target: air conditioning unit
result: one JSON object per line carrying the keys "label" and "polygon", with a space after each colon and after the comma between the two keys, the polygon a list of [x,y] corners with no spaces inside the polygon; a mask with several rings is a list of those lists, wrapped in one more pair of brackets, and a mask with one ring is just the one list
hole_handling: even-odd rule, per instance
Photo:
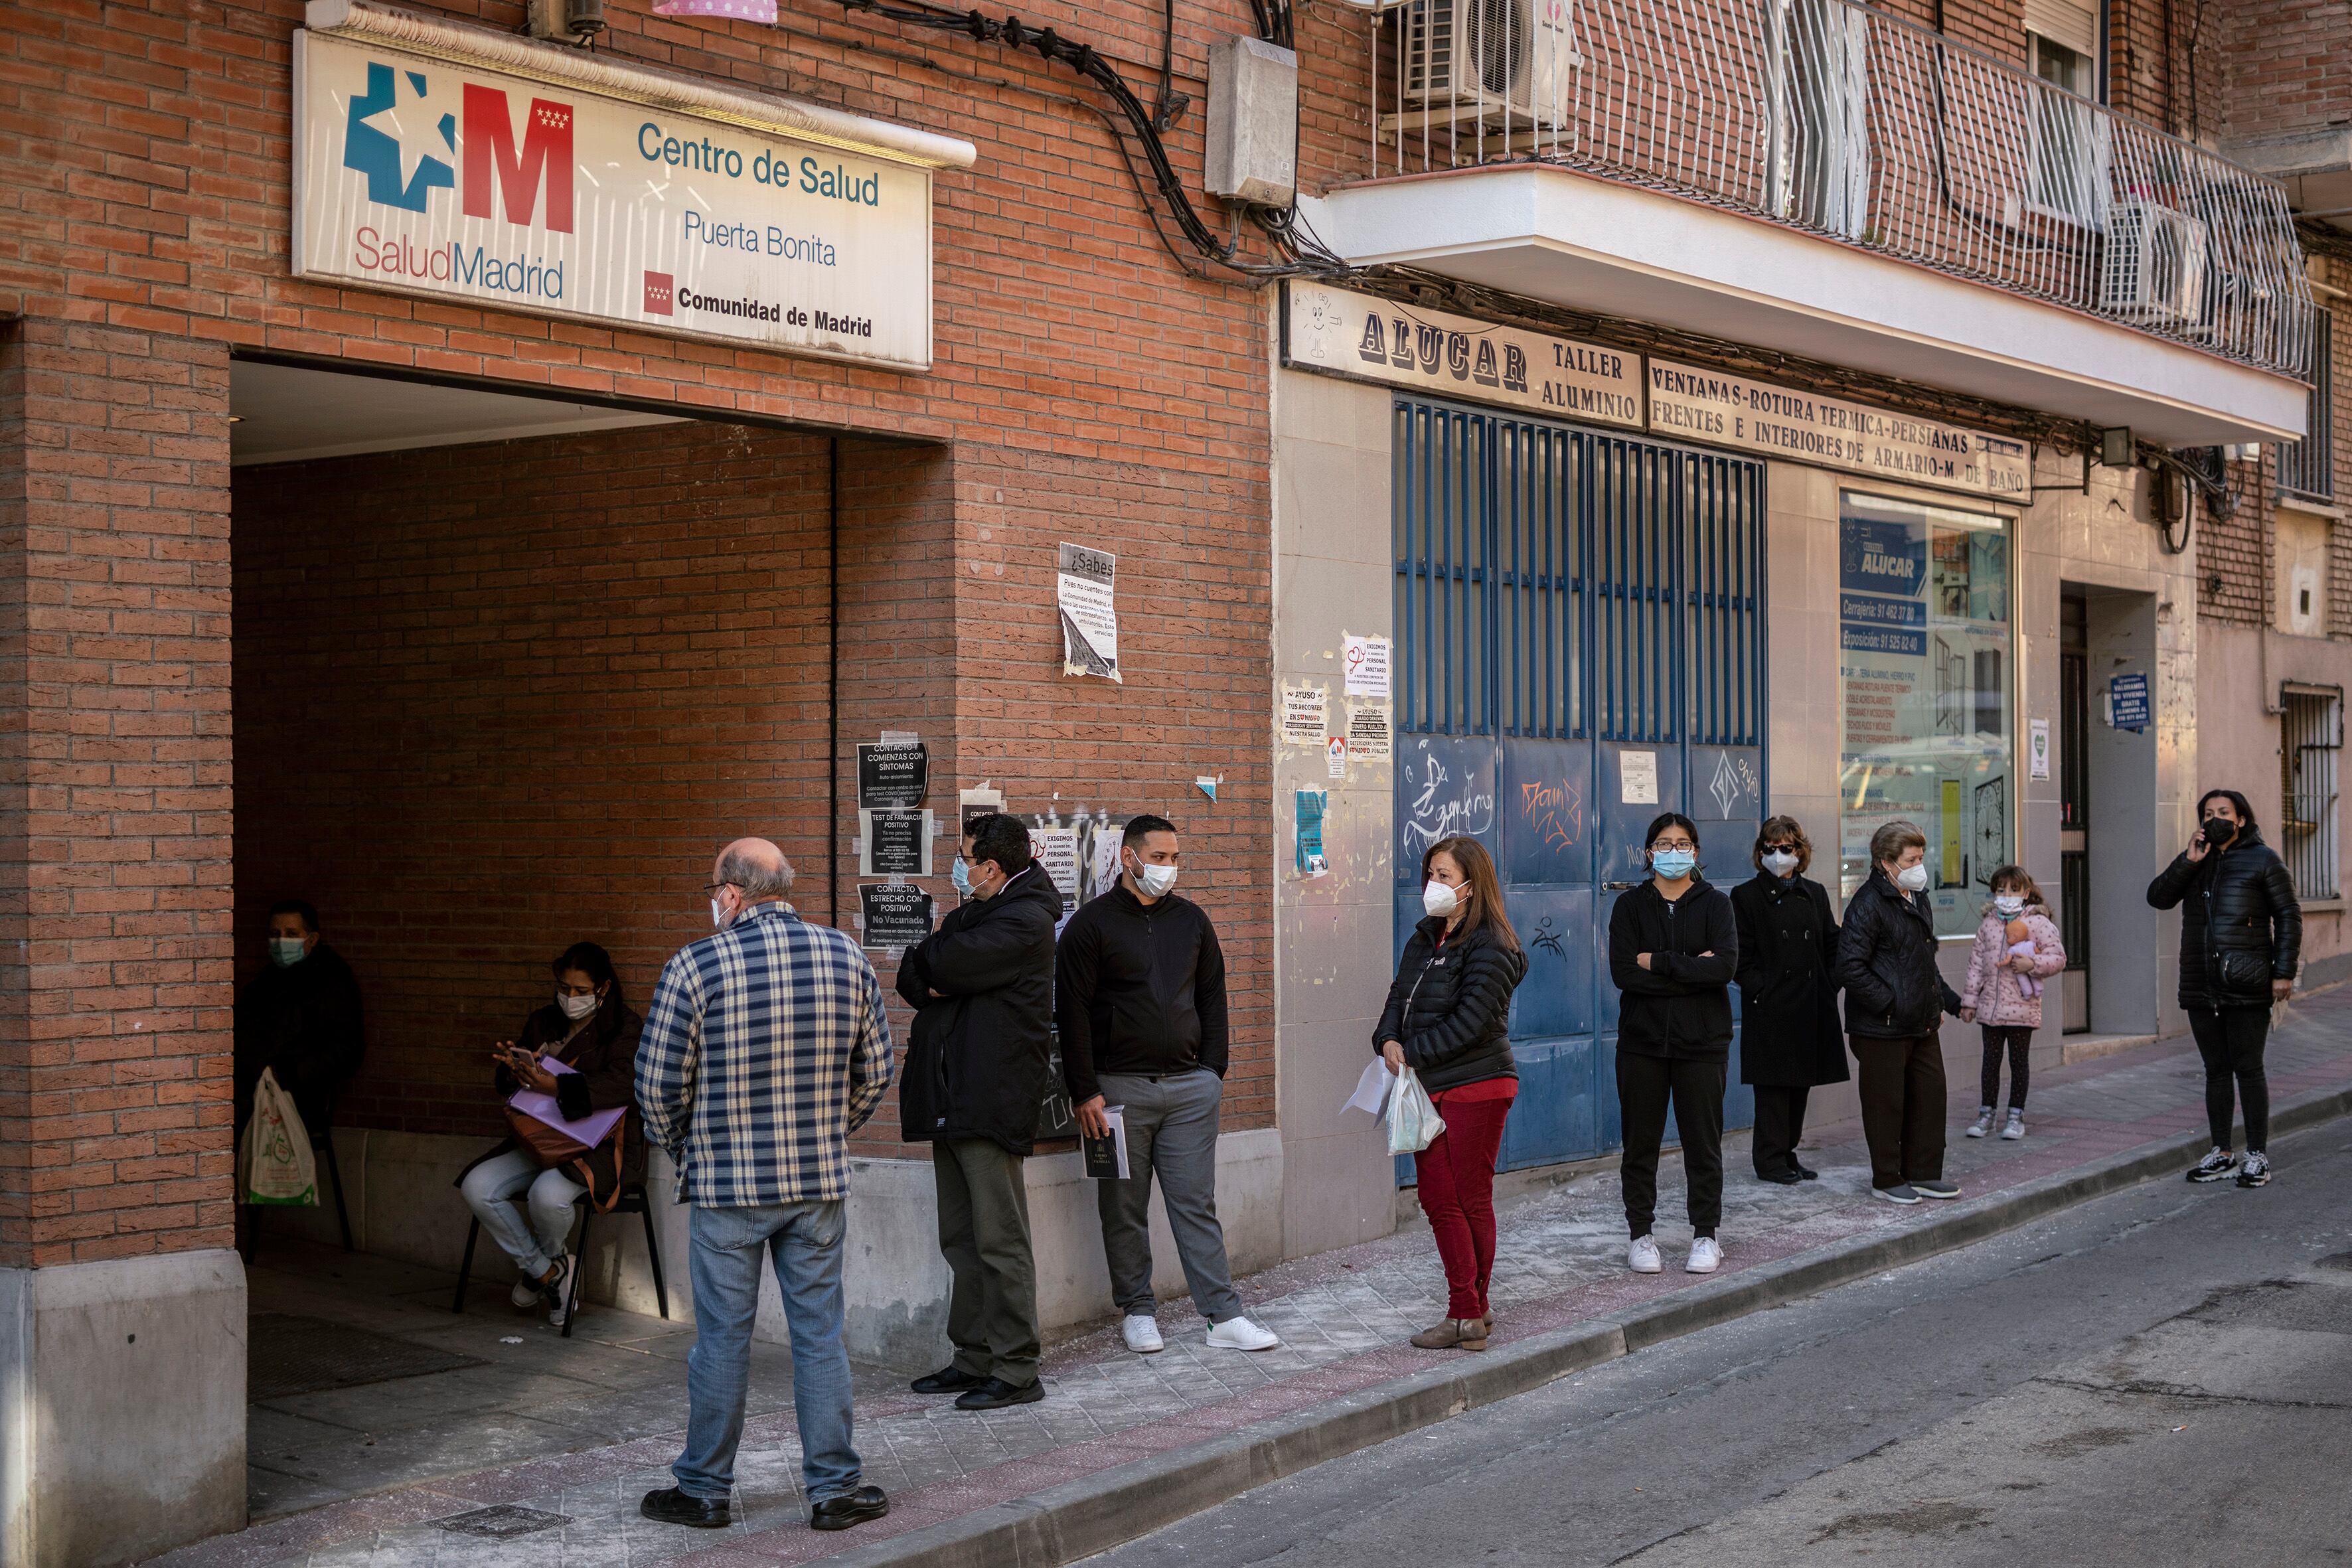
{"label": "air conditioning unit", "polygon": [[1560,126],[1567,119],[1572,69],[1581,63],[1572,42],[1574,0],[1412,0],[1401,16],[1402,97],[1406,108],[1457,118],[1514,119],[1546,127]]}
{"label": "air conditioning unit", "polygon": [[2192,331],[2210,328],[2209,288],[2210,247],[2205,222],[2158,204],[2129,200],[2115,203],[2109,211],[2101,287],[2102,311],[2148,325]]}

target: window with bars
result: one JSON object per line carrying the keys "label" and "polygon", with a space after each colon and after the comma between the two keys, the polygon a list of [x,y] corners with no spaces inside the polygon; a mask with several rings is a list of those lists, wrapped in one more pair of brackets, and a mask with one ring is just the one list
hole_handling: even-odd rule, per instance
{"label": "window with bars", "polygon": [[2282,489],[2324,500],[2334,496],[2332,424],[2332,313],[2325,309],[2315,310],[2312,341],[2311,384],[2306,401],[2306,436],[2300,441],[2281,443],[2278,447],[2278,481]]}
{"label": "window with bars", "polygon": [[2337,897],[2336,841],[2337,761],[2342,737],[2342,700],[2340,689],[2290,687],[2283,690],[2281,718],[2284,817],[2280,850],[2300,900],[2329,900]]}

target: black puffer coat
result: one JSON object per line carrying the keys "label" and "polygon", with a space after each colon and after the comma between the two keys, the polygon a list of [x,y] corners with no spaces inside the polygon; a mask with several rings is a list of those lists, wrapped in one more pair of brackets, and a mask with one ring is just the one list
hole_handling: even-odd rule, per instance
{"label": "black puffer coat", "polygon": [[1864,1038],[1911,1038],[1937,1032],[1943,1014],[1957,1015],[1963,1002],[1943,979],[1937,964],[1937,945],[1931,911],[1923,895],[1906,895],[1881,869],[1874,867],[1868,880],[1849,903],[1840,933],[1834,978],[1845,994],[1844,1015],[1847,1033]]}
{"label": "black puffer coat", "polygon": [[1741,1082],[1759,1086],[1805,1088],[1846,1081],[1849,1072],[1836,1001],[1837,983],[1832,973],[1840,931],[1825,888],[1802,875],[1784,880],[1766,871],[1729,892],[1738,929],[1738,962],[1736,977],[1742,1003]]}
{"label": "black puffer coat", "polygon": [[1433,916],[1420,922],[1407,943],[1372,1041],[1376,1055],[1387,1040],[1397,1040],[1425,1090],[1433,1092],[1493,1079],[1517,1076],[1507,1037],[1509,999],[1528,969],[1524,952],[1499,942],[1487,926],[1444,941],[1445,920]]}
{"label": "black puffer coat", "polygon": [[917,1011],[901,1077],[901,1135],[908,1142],[986,1139],[1020,1156],[1032,1152],[1050,1068],[1055,927],[1062,910],[1061,896],[1042,867],[1032,864],[992,898],[967,900],[900,960],[896,988]]}
{"label": "black puffer coat", "polygon": [[2303,921],[2288,872],[2253,827],[2247,826],[2225,847],[2192,865],[2183,852],[2148,886],[2147,901],[2158,910],[2183,908],[2178,1000],[2185,1010],[2270,1006],[2272,980],[2294,978],[2298,963]]}
{"label": "black puffer coat", "polygon": [[[1727,990],[1739,963],[1737,922],[1727,895],[1702,879],[1696,878],[1680,898],[1669,903],[1651,879],[1620,895],[1608,926],[1610,976],[1622,994],[1618,1050],[1622,1054],[1706,1062],[1727,1062],[1734,1027]],[[1641,967],[1639,956],[1649,952],[1651,967]]]}

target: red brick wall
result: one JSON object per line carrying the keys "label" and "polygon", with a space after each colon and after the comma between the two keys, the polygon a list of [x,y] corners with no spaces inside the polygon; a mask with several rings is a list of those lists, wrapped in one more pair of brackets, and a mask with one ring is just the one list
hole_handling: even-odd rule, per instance
{"label": "red brick wall", "polygon": [[2228,81],[2224,132],[2233,141],[2342,124],[2352,112],[2352,9],[2334,0],[2235,0],[2224,8],[2228,25],[2225,50]]}

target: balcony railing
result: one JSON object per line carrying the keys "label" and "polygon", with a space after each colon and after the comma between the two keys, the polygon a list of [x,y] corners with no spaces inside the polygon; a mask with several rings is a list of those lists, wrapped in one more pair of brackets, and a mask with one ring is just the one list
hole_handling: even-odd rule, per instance
{"label": "balcony railing", "polygon": [[1374,155],[1380,176],[1529,161],[1563,165],[1706,201],[2128,325],[2267,369],[2302,376],[2306,366],[2313,303],[2283,190],[2237,165],[1932,31],[1846,0],[1405,0],[1374,36]]}

